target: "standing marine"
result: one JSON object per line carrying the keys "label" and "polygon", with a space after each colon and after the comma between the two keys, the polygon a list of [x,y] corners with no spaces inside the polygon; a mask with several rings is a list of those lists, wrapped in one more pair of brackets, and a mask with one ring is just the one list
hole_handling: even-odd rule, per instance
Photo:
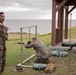
{"label": "standing marine", "polygon": [[8,32],[7,34],[8,28],[9,27],[7,27],[3,24],[5,17],[4,12],[0,12],[0,75],[1,75],[4,70],[5,65],[6,61],[6,49],[5,42],[8,38]]}

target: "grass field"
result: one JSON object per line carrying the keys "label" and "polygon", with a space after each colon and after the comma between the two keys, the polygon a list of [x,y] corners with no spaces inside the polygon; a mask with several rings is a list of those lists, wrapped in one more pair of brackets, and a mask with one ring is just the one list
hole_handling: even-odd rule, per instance
{"label": "grass field", "polygon": [[[76,53],[74,52],[69,52],[69,54],[67,57],[61,58],[52,56],[51,59],[50,57],[51,62],[55,64],[57,68],[56,69],[53,73],[49,73],[49,74],[46,73],[42,70],[34,70],[30,68],[25,68],[23,72],[19,72],[15,71],[16,67],[16,66],[20,61],[21,54],[20,50],[20,46],[21,45],[17,44],[20,40],[20,35],[18,34],[9,34],[9,38],[7,42],[6,43],[7,50],[6,61],[6,66],[4,71],[2,75],[69,75],[69,57],[70,55],[70,62],[71,60],[70,65],[70,75],[76,75]],[[38,39],[45,43],[47,47],[50,45],[51,45],[51,34],[49,33],[50,34],[38,35]],[[34,50],[32,49],[28,49],[24,48],[23,56],[23,60],[27,58],[29,56],[34,53]],[[72,38],[76,39],[76,27],[75,27],[73,28],[72,29]],[[24,35],[23,38],[23,39],[25,43],[28,39],[28,35]],[[31,37],[32,38],[34,35],[31,36]],[[30,61],[27,62],[30,63]]]}

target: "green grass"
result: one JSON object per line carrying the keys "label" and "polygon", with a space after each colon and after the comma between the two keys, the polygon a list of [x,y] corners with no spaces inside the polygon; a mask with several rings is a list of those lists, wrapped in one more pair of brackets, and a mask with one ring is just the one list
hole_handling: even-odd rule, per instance
{"label": "green grass", "polygon": [[[71,29],[71,37],[72,39],[76,39],[76,26],[72,28]],[[70,36],[70,28],[68,32],[69,33],[68,36]]]}
{"label": "green grass", "polygon": [[[50,74],[46,74],[43,70],[34,70],[30,68],[25,68],[23,72],[17,72],[15,71],[16,67],[16,65],[20,62],[21,58],[20,60],[21,56],[20,45],[19,44],[15,44],[20,41],[20,38],[16,38],[18,37],[14,38],[9,38],[9,39],[6,43],[7,50],[6,61],[6,66],[4,71],[2,75],[69,75],[69,55],[70,57],[70,61],[71,59],[70,66],[71,68],[70,69],[71,73],[70,71],[71,75],[76,75],[76,53],[72,52],[70,52],[68,56],[64,58],[54,57],[53,56],[50,58],[51,62],[55,64],[57,68],[56,69],[52,74],[48,73]],[[47,47],[50,45],[51,45],[51,34],[49,33],[50,34],[38,35],[38,39],[43,42],[44,42]],[[24,60],[29,56],[35,52],[33,49],[29,49],[23,48],[24,49],[23,52],[23,60]],[[72,29],[72,38],[76,39],[76,27],[75,27],[73,28]],[[23,36],[23,41],[25,42],[29,39],[26,37],[25,39]],[[28,63],[30,63],[29,61]]]}

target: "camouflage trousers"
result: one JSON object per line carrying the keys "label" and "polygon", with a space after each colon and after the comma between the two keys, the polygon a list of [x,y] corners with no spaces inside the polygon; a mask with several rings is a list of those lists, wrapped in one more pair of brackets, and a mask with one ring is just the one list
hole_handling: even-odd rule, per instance
{"label": "camouflage trousers", "polygon": [[35,63],[41,63],[46,64],[50,63],[50,60],[47,58],[37,58],[35,61]]}
{"label": "camouflage trousers", "polygon": [[1,75],[4,70],[5,64],[5,52],[6,54],[5,50],[2,39],[0,37],[0,75]]}
{"label": "camouflage trousers", "polygon": [[0,52],[0,58],[1,56],[0,60],[0,75],[1,75],[4,70],[5,65],[6,61],[5,63],[5,57],[1,57],[2,54],[4,53],[1,51]]}
{"label": "camouflage trousers", "polygon": [[2,63],[2,59],[0,59],[0,75],[1,75],[1,69]]}

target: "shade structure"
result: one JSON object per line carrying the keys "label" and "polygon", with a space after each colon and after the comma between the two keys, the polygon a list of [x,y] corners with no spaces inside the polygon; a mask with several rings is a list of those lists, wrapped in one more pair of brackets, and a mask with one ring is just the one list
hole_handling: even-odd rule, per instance
{"label": "shade structure", "polygon": [[[76,0],[52,0],[52,46],[54,46],[58,43],[63,41],[63,38],[65,39],[69,38],[68,37],[68,16],[71,12],[72,11],[75,9],[76,5]],[[65,28],[64,29],[65,30],[64,37],[63,36],[63,26],[63,24]],[[58,21],[56,25],[56,15],[58,16],[58,20],[57,21]],[[74,6],[70,9],[69,11],[69,6]],[[57,13],[58,14],[56,14],[56,13]],[[65,23],[65,24],[64,25],[64,23]],[[56,28],[56,26],[57,26],[57,27]]]}

